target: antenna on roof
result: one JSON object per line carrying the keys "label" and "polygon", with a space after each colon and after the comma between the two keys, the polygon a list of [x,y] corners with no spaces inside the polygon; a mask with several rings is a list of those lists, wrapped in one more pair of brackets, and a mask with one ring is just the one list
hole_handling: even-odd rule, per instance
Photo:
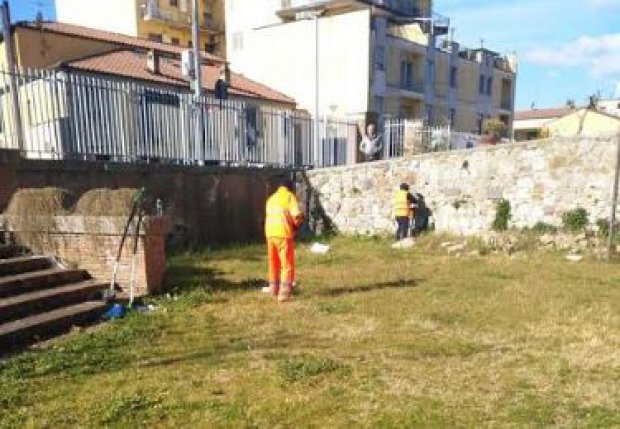
{"label": "antenna on roof", "polygon": [[39,0],[37,0],[35,3],[37,10],[35,17],[35,22],[40,26],[44,19],[43,10],[44,6],[43,1]]}
{"label": "antenna on roof", "polygon": [[484,49],[484,42],[485,42],[483,38],[481,38],[480,41],[480,45],[481,49]]}

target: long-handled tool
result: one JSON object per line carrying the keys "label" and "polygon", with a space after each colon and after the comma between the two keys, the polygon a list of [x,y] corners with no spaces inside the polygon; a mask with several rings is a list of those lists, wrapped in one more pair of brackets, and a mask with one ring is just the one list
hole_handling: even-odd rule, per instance
{"label": "long-handled tool", "polygon": [[109,295],[112,297],[115,295],[115,289],[117,276],[123,249],[125,241],[129,231],[130,226],[134,219],[139,209],[141,210],[145,192],[145,188],[143,187],[137,192],[132,201],[132,205],[129,216],[127,220],[118,250],[114,264],[112,277],[110,285]]}
{"label": "long-handled tool", "polygon": [[138,218],[135,230],[133,248],[131,268],[130,291],[128,307],[132,308],[134,300],[136,281],[136,274],[137,252],[139,239],[140,229],[143,217],[143,211],[141,206],[138,211]]}

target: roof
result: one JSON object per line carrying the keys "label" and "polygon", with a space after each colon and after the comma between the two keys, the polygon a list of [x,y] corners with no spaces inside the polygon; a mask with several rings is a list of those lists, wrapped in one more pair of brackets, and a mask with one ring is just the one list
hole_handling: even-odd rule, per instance
{"label": "roof", "polygon": [[[15,27],[34,29],[40,31],[45,31],[68,36],[112,43],[120,46],[147,49],[154,49],[168,54],[179,55],[188,48],[172,44],[163,43],[113,32],[54,21],[43,21],[39,22],[23,21],[15,24]],[[217,63],[225,63],[225,60],[209,53],[201,52],[205,59]]]}
{"label": "roof", "polygon": [[[160,57],[160,73],[151,73],[147,68],[147,53],[128,49],[121,49],[115,51],[64,62],[59,67],[66,69],[117,76],[168,85],[189,86],[189,80],[182,76],[180,60],[174,58]],[[240,75],[231,72],[229,91],[231,95],[265,99],[276,102],[290,104],[296,104],[295,100],[271,88]],[[203,87],[211,92],[220,74],[220,66],[202,64]]]}
{"label": "roof", "polygon": [[551,119],[561,117],[571,113],[575,110],[569,107],[564,107],[562,108],[534,109],[533,110],[519,111],[515,112],[515,121],[529,120],[538,119]]}
{"label": "roof", "polygon": [[[566,116],[570,116],[574,114],[579,114],[583,112],[582,116],[589,115],[596,115],[601,116],[618,121],[620,121],[620,117],[606,112],[595,109],[587,108],[579,108],[581,109],[576,109],[570,112]],[[552,120],[549,122],[550,124],[564,118],[562,117],[561,117]]]}

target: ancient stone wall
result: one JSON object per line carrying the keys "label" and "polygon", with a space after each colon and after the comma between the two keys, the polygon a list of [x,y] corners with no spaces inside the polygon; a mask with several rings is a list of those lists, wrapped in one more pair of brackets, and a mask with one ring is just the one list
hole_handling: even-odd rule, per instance
{"label": "ancient stone wall", "polygon": [[401,182],[409,183],[413,191],[423,194],[432,212],[436,230],[462,234],[473,234],[490,229],[495,215],[496,204],[501,199],[509,200],[512,208],[512,218],[509,226],[520,228],[543,222],[560,226],[564,212],[583,206],[588,212],[592,223],[609,215],[616,157],[616,138],[558,138],[548,140],[421,155],[343,167],[308,171],[300,182],[300,194],[316,222],[321,215],[341,232],[359,234],[380,234],[394,231],[392,205],[393,195]]}

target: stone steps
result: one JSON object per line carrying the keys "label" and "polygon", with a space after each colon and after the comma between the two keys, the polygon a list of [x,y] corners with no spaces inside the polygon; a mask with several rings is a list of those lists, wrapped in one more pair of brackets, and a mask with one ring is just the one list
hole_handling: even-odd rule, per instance
{"label": "stone steps", "polygon": [[66,269],[58,266],[52,258],[29,254],[21,247],[1,245],[0,250],[0,355],[50,337],[66,332],[74,326],[87,324],[96,320],[102,315],[108,305],[103,298],[96,299],[109,286],[105,283],[91,279],[86,270],[74,269]]}
{"label": "stone steps", "polygon": [[10,322],[0,325],[0,351],[7,351],[66,332],[73,327],[90,323],[96,320],[102,315],[106,308],[106,303],[102,301],[86,301],[72,306],[64,307],[47,312],[38,314]]}
{"label": "stone steps", "polygon": [[0,245],[0,260],[15,257],[26,254],[27,253],[25,249],[19,246],[13,245]]}
{"label": "stone steps", "polygon": [[88,273],[84,270],[69,270],[61,268],[49,268],[51,269],[40,270],[14,275],[4,276],[0,277],[0,298],[2,298],[43,289],[49,288],[65,284],[84,281],[88,279]]}
{"label": "stone steps", "polygon": [[108,287],[107,283],[100,282],[93,280],[89,280],[83,282],[75,283],[18,295],[7,298],[0,299],[0,323],[12,321],[30,315],[54,310],[60,307],[74,305],[95,298],[97,294],[105,291]]}
{"label": "stone steps", "polygon": [[0,260],[0,276],[15,275],[38,270],[49,269],[55,264],[49,257],[43,256],[24,256]]}

